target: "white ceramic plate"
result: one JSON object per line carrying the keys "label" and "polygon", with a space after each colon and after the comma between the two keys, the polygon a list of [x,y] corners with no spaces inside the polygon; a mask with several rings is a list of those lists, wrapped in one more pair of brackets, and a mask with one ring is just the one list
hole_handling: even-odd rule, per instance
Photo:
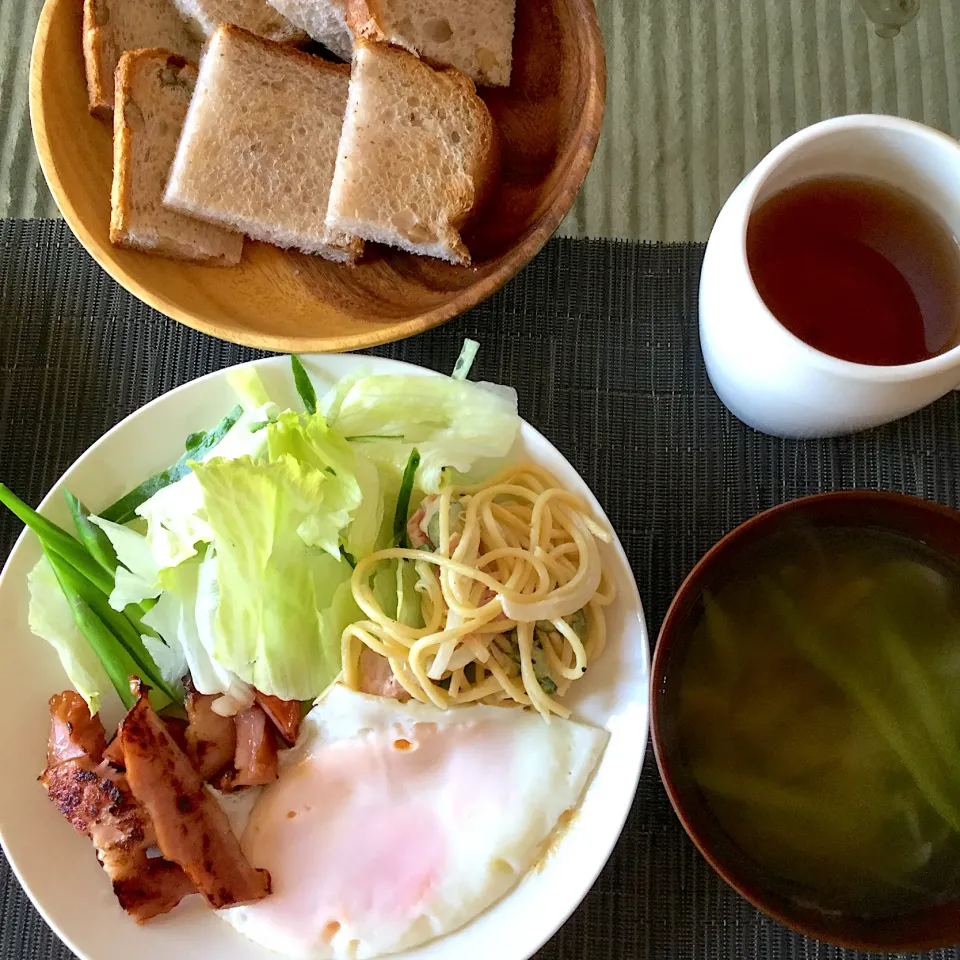
{"label": "white ceramic plate", "polygon": [[[0,683],[0,718],[4,731],[4,787],[0,794],[0,840],[13,869],[37,908],[63,941],[84,960],[276,960],[277,955],[244,939],[193,896],[170,914],[140,928],[120,910],[88,840],[73,831],[47,799],[36,779],[43,767],[48,725],[47,699],[68,685],[52,648],[28,631],[26,575],[40,554],[32,533],[19,538],[0,578],[4,660]],[[526,960],[561,926],[589,890],[616,843],[635,794],[647,740],[648,706],[648,640],[642,607],[630,567],[618,540],[603,549],[618,588],[618,600],[609,613],[607,650],[566,700],[576,719],[607,728],[611,737],[575,820],[543,864],[526,876],[512,893],[461,930],[401,956],[407,960],[489,960],[494,944],[498,960]],[[210,427],[236,403],[222,370],[163,395],[120,423],[89,449],[63,476],[42,503],[42,512],[69,529],[70,519],[61,492],[68,487],[93,510],[101,509],[182,454],[184,439],[197,429]],[[600,519],[603,511],[575,470],[541,434],[525,423],[514,455],[537,460],[588,501]],[[430,373],[392,360],[346,355],[317,355],[303,359],[319,388],[360,367],[376,372]],[[272,357],[254,363],[272,397],[282,405],[297,405],[287,357]]]}

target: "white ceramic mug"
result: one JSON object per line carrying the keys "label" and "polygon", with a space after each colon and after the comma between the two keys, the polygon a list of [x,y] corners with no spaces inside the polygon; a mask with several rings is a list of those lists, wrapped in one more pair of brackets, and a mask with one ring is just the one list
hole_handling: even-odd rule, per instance
{"label": "white ceramic mug", "polygon": [[960,144],[945,135],[909,120],[875,115],[855,115],[824,121],[801,131],[781,143],[741,182],[721,211],[709,239],[702,270],[699,299],[700,341],[708,375],[720,399],[740,420],[764,432],[781,436],[807,437],[843,434],[889,422],[916,411],[960,385],[960,344],[927,360],[899,366],[869,366],[838,359],[809,346],[782,326],[764,304],[755,287],[747,262],[746,233],[750,213],[770,196],[798,182],[815,177],[851,175],[885,182],[906,192],[939,213],[956,237],[960,237]]}

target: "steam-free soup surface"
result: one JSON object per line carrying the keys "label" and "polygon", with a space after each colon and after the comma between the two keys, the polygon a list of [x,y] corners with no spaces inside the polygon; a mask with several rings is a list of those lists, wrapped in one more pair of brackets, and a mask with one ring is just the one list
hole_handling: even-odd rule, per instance
{"label": "steam-free soup surface", "polygon": [[780,881],[788,894],[826,909],[871,916],[893,915],[960,894],[960,566],[925,546],[878,530],[800,528],[783,531],[747,556],[705,600],[680,677],[680,728],[689,770],[723,828],[747,855]]}

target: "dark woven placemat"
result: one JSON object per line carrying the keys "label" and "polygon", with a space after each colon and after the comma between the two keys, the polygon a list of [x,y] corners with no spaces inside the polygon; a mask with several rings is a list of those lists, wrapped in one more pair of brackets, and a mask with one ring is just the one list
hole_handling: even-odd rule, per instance
{"label": "dark woven placemat", "polygon": [[[759,435],[736,422],[721,406],[706,381],[697,343],[696,299],[700,246],[645,246],[593,241],[554,241],[521,276],[485,305],[431,333],[373,351],[448,372],[466,335],[482,341],[476,376],[517,386],[522,415],[547,435],[580,471],[608,512],[630,557],[654,637],[671,596],[695,561],[722,534],[761,509],[802,494],[859,486],[900,490],[960,506],[960,396],[955,394],[905,421],[855,437],[819,442],[778,441]],[[0,477],[34,505],[69,464],[106,430],[152,397],[208,371],[254,357],[257,352],[216,341],[177,325],[129,297],[99,270],[60,223],[49,221],[0,222]],[[685,837],[661,787],[650,756],[635,805],[617,849],[582,907],[540,954],[540,960],[648,958],[756,958],[760,960],[847,960],[860,955],[803,939],[761,915],[720,882]],[[32,908],[5,864],[0,867],[0,960],[32,960],[69,957]],[[5,513],[0,516],[0,560],[6,557],[20,526]],[[959,951],[940,951],[930,957],[960,958]]]}

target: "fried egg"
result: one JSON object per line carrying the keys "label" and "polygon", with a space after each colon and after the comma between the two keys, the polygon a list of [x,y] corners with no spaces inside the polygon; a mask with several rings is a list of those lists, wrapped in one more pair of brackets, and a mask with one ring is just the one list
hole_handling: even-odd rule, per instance
{"label": "fried egg", "polygon": [[509,891],[538,860],[565,812],[575,807],[607,741],[607,732],[556,718],[548,724],[532,711],[477,705],[444,711],[412,701],[404,704],[335,686],[305,719],[299,743],[283,767],[279,780],[262,791],[242,834],[242,846],[250,862],[271,872],[273,894],[257,903],[220,912],[223,917],[248,938],[291,958],[367,958],[408,949],[462,927]]}

